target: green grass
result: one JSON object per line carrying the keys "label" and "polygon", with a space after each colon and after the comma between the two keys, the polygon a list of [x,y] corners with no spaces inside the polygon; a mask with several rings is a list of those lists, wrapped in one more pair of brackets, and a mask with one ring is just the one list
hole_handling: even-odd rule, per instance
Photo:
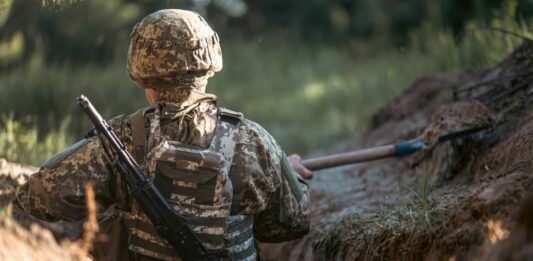
{"label": "green grass", "polygon": [[434,194],[434,188],[431,179],[431,164],[421,166],[416,172],[418,181],[411,186],[403,186],[407,190],[399,191],[404,197],[394,203],[382,204],[366,213],[353,213],[340,217],[327,228],[317,240],[315,252],[320,253],[319,257],[330,259],[393,260],[415,260],[427,252],[434,234],[438,227],[446,217],[446,210],[437,206],[437,198]]}
{"label": "green grass", "polygon": [[[399,94],[417,78],[425,75],[475,66],[484,66],[499,60],[522,40],[516,37],[488,30],[469,30],[460,44],[455,43],[450,33],[436,32],[428,24],[412,35],[412,47],[401,50],[372,48],[372,43],[368,43],[365,54],[299,42],[287,42],[275,37],[266,37],[260,41],[238,42],[224,41],[223,48],[225,67],[209,81],[208,90],[218,96],[220,105],[241,111],[250,119],[258,122],[269,130],[287,152],[305,154],[311,151],[330,146],[342,140],[355,137],[365,128],[372,114],[380,107]],[[38,128],[38,144],[46,139],[47,133],[59,130],[64,118],[71,117],[69,127],[63,127],[65,139],[69,141],[79,138],[89,126],[88,121],[76,106],[75,98],[82,93],[88,95],[105,117],[132,112],[137,108],[146,105],[142,90],[128,78],[125,67],[126,51],[119,51],[115,62],[107,65],[78,67],[67,64],[43,66],[38,63],[0,75],[0,115],[14,114],[14,119],[32,123],[34,128]],[[527,35],[531,24],[506,20],[495,20],[492,25]],[[23,150],[7,156],[18,161],[36,163],[37,159],[33,156],[27,157]],[[31,146],[51,146],[42,153],[44,159],[62,148],[63,143]],[[5,142],[3,150],[7,147],[17,145]],[[468,28],[477,28],[474,23]],[[13,152],[19,149],[7,148]],[[0,127],[6,129],[4,122]]]}
{"label": "green grass", "polygon": [[59,128],[54,130],[50,130],[39,140],[39,132],[35,125],[13,120],[12,113],[8,116],[4,116],[0,118],[0,123],[3,128],[0,129],[0,157],[4,157],[10,160],[28,163],[38,165],[44,162],[51,155],[67,147],[73,140],[66,130],[70,122],[70,117],[66,117],[61,123]]}

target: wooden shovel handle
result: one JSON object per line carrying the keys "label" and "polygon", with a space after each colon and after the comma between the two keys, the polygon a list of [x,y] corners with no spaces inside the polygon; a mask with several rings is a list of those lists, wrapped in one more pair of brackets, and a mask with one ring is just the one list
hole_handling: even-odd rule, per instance
{"label": "wooden shovel handle", "polygon": [[487,129],[491,125],[486,125],[484,126],[452,132],[439,137],[437,142],[432,144],[427,144],[420,138],[418,138],[392,145],[388,145],[342,153],[310,159],[303,160],[302,163],[305,167],[312,171],[339,166],[344,165],[358,163],[390,157],[401,157],[409,155],[419,150],[433,147],[437,144],[452,139],[473,134],[482,130]]}
{"label": "wooden shovel handle", "polygon": [[380,159],[390,157],[401,157],[409,155],[419,150],[427,147],[423,140],[419,139],[413,139],[401,143],[390,145],[386,145],[377,147],[358,150],[326,156],[303,160],[302,163],[305,167],[312,171],[344,165],[357,163]]}
{"label": "wooden shovel handle", "polygon": [[303,159],[302,163],[305,167],[313,171],[327,168],[344,165],[368,161],[389,157],[396,156],[396,145],[386,145],[373,148],[359,150],[343,153],[336,154],[304,160]]}

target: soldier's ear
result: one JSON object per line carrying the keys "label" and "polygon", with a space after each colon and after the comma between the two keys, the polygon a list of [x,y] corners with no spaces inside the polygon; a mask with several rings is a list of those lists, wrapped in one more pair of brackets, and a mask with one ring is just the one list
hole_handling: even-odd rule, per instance
{"label": "soldier's ear", "polygon": [[157,101],[158,95],[157,91],[152,89],[146,88],[145,91],[145,95],[147,99],[150,104],[150,105],[154,105]]}

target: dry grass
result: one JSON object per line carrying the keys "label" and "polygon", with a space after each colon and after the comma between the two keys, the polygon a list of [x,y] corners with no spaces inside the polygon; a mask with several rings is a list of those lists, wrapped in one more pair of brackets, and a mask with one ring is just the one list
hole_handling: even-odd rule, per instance
{"label": "dry grass", "polygon": [[85,188],[86,192],[87,217],[87,219],[83,225],[84,231],[82,240],[81,244],[81,248],[87,255],[91,249],[93,244],[93,240],[94,240],[99,228],[97,220],[97,208],[94,191],[92,183],[87,183]]}

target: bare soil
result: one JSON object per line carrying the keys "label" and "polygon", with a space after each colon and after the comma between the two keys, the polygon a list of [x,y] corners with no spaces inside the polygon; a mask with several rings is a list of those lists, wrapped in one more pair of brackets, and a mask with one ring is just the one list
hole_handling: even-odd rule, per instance
{"label": "bare soil", "polygon": [[12,203],[15,197],[16,187],[26,181],[29,176],[37,171],[36,167],[6,162],[8,161],[0,157],[0,260],[44,260],[48,261],[63,260],[71,260],[75,261],[90,260],[86,250],[82,248],[79,242],[66,240],[66,231],[73,231],[72,227],[66,226],[62,223],[48,223],[40,221],[25,214],[18,206]]}

